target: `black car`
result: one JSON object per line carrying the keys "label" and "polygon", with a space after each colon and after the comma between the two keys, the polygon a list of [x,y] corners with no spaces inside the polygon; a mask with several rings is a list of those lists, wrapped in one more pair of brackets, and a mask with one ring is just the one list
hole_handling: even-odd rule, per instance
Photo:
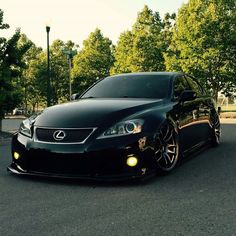
{"label": "black car", "polygon": [[158,173],[167,173],[174,169],[182,157],[206,144],[218,145],[220,138],[220,124],[213,100],[205,92],[195,79],[183,73],[161,72],[152,72],[148,73],[133,73],[111,76],[99,81],[86,91],[75,101],[47,108],[39,115],[23,121],[18,131],[14,136],[12,142],[12,163],[7,169],[16,174],[61,177],[106,179],[110,180],[115,179],[137,178]]}

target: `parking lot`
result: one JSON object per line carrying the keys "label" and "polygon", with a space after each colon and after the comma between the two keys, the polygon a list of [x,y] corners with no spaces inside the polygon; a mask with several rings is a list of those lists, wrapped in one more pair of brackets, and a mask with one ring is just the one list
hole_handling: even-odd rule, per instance
{"label": "parking lot", "polygon": [[2,131],[7,132],[13,132],[17,130],[18,130],[19,126],[23,119],[26,119],[22,116],[15,116],[10,118],[4,119],[2,121]]}

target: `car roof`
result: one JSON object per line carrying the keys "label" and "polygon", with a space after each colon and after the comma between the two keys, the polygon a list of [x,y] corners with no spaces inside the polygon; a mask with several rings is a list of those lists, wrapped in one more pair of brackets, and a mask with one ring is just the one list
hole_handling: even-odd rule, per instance
{"label": "car roof", "polygon": [[174,77],[179,75],[183,75],[185,73],[181,72],[136,72],[132,73],[125,73],[108,76],[111,77],[122,76],[137,75],[169,75],[170,77]]}

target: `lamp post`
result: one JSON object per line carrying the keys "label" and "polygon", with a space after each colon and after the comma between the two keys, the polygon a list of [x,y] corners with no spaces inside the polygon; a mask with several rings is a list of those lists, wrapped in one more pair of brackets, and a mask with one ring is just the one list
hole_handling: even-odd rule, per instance
{"label": "lamp post", "polygon": [[72,93],[71,80],[71,73],[72,65],[73,55],[74,57],[77,53],[77,50],[67,50],[63,49],[62,51],[66,56],[67,54],[67,57],[69,65],[69,98],[71,102]]}
{"label": "lamp post", "polygon": [[47,77],[48,75],[47,82],[47,106],[48,108],[51,104],[50,89],[51,91],[50,78],[50,61],[49,46],[49,38],[50,26],[46,26],[47,38]]}

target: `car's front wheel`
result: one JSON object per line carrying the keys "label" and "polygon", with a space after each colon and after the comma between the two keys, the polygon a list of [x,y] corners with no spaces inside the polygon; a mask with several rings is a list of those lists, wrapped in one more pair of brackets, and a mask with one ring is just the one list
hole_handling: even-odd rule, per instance
{"label": "car's front wheel", "polygon": [[174,128],[171,124],[166,123],[162,126],[156,139],[155,152],[155,161],[156,159],[158,169],[158,173],[168,173],[173,170],[176,166],[178,162],[179,158],[179,149],[178,136]]}

